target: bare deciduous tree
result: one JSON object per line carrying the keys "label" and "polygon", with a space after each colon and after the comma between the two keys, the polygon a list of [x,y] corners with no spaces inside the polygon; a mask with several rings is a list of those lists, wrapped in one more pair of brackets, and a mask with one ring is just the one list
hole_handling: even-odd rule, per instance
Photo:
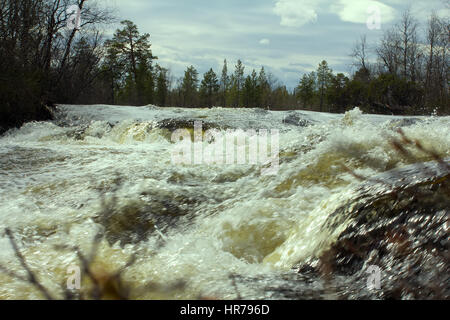
{"label": "bare deciduous tree", "polygon": [[353,66],[357,68],[358,70],[361,69],[368,71],[368,58],[369,52],[368,54],[369,49],[368,48],[367,39],[366,35],[362,35],[358,41],[356,43],[350,56],[354,59],[354,61]]}

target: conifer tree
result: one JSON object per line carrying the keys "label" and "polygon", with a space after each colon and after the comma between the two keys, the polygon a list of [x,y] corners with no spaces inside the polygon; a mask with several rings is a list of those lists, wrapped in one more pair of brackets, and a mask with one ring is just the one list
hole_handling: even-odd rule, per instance
{"label": "conifer tree", "polygon": [[201,83],[200,93],[202,100],[202,104],[207,107],[211,107],[215,105],[217,95],[219,91],[220,87],[219,82],[217,76],[213,70],[212,67],[208,72],[204,74],[204,78]]}
{"label": "conifer tree", "polygon": [[255,70],[253,70],[252,74],[248,76],[247,77],[244,84],[243,92],[242,97],[243,95],[243,103],[244,107],[250,108],[254,108],[257,106],[258,102],[258,92],[257,94],[258,86],[258,78],[257,74]]}
{"label": "conifer tree", "polygon": [[348,92],[347,88],[349,83],[349,79],[343,73],[339,73],[335,76],[332,76],[331,82],[326,94],[330,107],[330,112],[336,112],[334,113],[345,112],[346,107],[349,102]]}
{"label": "conifer tree", "polygon": [[169,89],[168,70],[157,65],[156,68],[157,72],[156,89],[156,103],[158,106],[165,107],[167,104]]}
{"label": "conifer tree", "polygon": [[239,107],[242,101],[242,91],[244,84],[244,72],[245,68],[243,65],[241,60],[238,60],[236,65],[235,67],[235,71],[232,77],[232,89],[230,94],[231,96],[232,104],[235,108]]}
{"label": "conifer tree", "polygon": [[153,98],[154,84],[152,65],[153,60],[158,58],[152,55],[151,46],[149,39],[151,35],[147,34],[141,35],[138,30],[137,26],[129,20],[121,21],[123,28],[116,31],[112,39],[105,42],[109,57],[109,62],[117,63],[124,68],[125,80],[125,87],[121,95],[123,98],[128,100],[133,104],[151,103]]}
{"label": "conifer tree", "polygon": [[220,81],[220,103],[222,104],[222,108],[227,106],[227,96],[229,91],[230,83],[230,78],[228,74],[227,60],[225,58]]}
{"label": "conifer tree", "polygon": [[197,93],[199,80],[198,79],[198,72],[194,66],[189,66],[185,72],[184,78],[182,79],[181,88],[181,92],[183,104],[183,107],[195,107],[197,100]]}
{"label": "conifer tree", "polygon": [[327,62],[324,59],[319,65],[318,69],[317,70],[317,78],[319,94],[320,102],[320,107],[319,111],[322,112],[323,110],[324,105],[326,96],[326,92],[328,88],[330,85],[332,77],[332,71],[329,67]]}
{"label": "conifer tree", "polygon": [[268,106],[269,102],[270,91],[271,91],[270,87],[264,67],[262,67],[259,74],[258,79],[257,99],[257,103],[258,107],[265,108]]}
{"label": "conifer tree", "polygon": [[316,85],[316,76],[315,72],[312,72],[308,74],[304,74],[297,88],[297,97],[301,100],[303,108],[305,108],[311,103],[313,98],[314,98]]}

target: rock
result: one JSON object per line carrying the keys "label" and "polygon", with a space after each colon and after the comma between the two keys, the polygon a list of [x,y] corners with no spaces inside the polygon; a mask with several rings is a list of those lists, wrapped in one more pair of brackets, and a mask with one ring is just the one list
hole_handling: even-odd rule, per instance
{"label": "rock", "polygon": [[253,111],[257,114],[263,115],[267,115],[269,114],[269,110],[268,109],[260,108],[254,108]]}
{"label": "rock", "polygon": [[[318,277],[328,277],[335,287],[347,288],[339,293],[339,298],[371,299],[375,298],[390,299],[450,299],[450,262],[448,232],[450,209],[450,178],[449,161],[445,161],[446,165],[433,163],[411,166],[404,169],[391,171],[370,182],[363,183],[358,192],[358,196],[328,218],[325,228],[333,228],[347,220],[350,223],[331,247],[317,258],[300,265],[300,273],[312,274]],[[381,291],[366,291],[368,276],[367,271],[369,266],[378,266],[381,271]]]}
{"label": "rock", "polygon": [[302,127],[306,127],[312,124],[311,123],[311,122],[301,117],[299,114],[295,113],[289,113],[283,120],[283,124],[294,125],[292,126]]}
{"label": "rock", "polygon": [[176,227],[179,220],[184,217],[189,220],[187,216],[197,211],[198,206],[208,200],[206,196],[195,194],[190,194],[188,190],[181,189],[179,192],[172,192],[161,190],[142,193],[139,199],[124,199],[119,202],[115,197],[109,201],[105,201],[102,211],[93,220],[103,226],[105,237],[110,244],[118,242],[122,245],[139,243],[148,239],[156,233],[164,233],[168,230]]}
{"label": "rock", "polygon": [[422,120],[415,118],[403,118],[405,119],[393,120],[389,123],[389,125],[390,127],[395,128],[400,128],[412,126],[416,124]]}
{"label": "rock", "polygon": [[178,129],[184,129],[193,130],[195,121],[198,121],[202,123],[202,130],[207,131],[212,129],[225,130],[229,128],[221,124],[206,121],[203,119],[182,119],[166,119],[158,122],[156,126],[162,129],[166,129],[172,132]]}

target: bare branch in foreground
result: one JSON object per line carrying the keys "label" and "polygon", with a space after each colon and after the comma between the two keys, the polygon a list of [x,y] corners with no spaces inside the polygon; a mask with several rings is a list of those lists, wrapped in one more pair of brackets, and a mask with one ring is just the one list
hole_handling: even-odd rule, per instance
{"label": "bare branch in foreground", "polygon": [[[39,290],[45,297],[48,300],[53,300],[53,298],[48,291],[38,280],[36,276],[32,270],[30,268],[27,263],[18,246],[10,229],[6,227],[5,232],[8,237],[13,248],[14,252],[16,256],[27,273],[28,276],[26,280]],[[21,277],[14,276],[16,277],[14,278],[21,279]]]}

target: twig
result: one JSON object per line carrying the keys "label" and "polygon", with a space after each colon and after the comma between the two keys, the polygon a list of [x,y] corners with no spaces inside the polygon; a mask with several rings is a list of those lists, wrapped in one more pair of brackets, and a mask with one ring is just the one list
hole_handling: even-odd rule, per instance
{"label": "twig", "polygon": [[102,291],[100,285],[100,284],[97,278],[92,272],[90,268],[90,265],[92,261],[89,261],[82,253],[78,247],[75,248],[78,257],[82,265],[84,273],[89,277],[92,282],[94,286],[93,290],[92,291],[92,298],[95,300],[100,300],[102,296]]}
{"label": "twig", "polygon": [[418,140],[413,141],[407,138],[403,130],[400,128],[399,130],[398,128],[398,133],[402,136],[402,140],[405,144],[410,145],[414,145],[417,149],[426,154],[430,156],[442,166],[446,171],[450,171],[450,165],[449,165],[444,161],[442,157],[438,155],[435,151],[429,150],[423,147],[422,143]]}
{"label": "twig", "polygon": [[26,262],[25,258],[20,251],[18,246],[10,229],[6,227],[5,232],[9,239],[15,253],[22,266],[26,271],[28,276],[27,281],[37,288],[45,297],[48,300],[53,300],[53,298],[49,293],[45,287],[38,281],[36,276],[32,270],[31,270]]}
{"label": "twig", "polygon": [[237,296],[237,300],[243,300],[239,290],[235,279],[235,275],[234,274],[230,274],[229,276],[230,280],[231,278],[232,284],[236,292]]}

